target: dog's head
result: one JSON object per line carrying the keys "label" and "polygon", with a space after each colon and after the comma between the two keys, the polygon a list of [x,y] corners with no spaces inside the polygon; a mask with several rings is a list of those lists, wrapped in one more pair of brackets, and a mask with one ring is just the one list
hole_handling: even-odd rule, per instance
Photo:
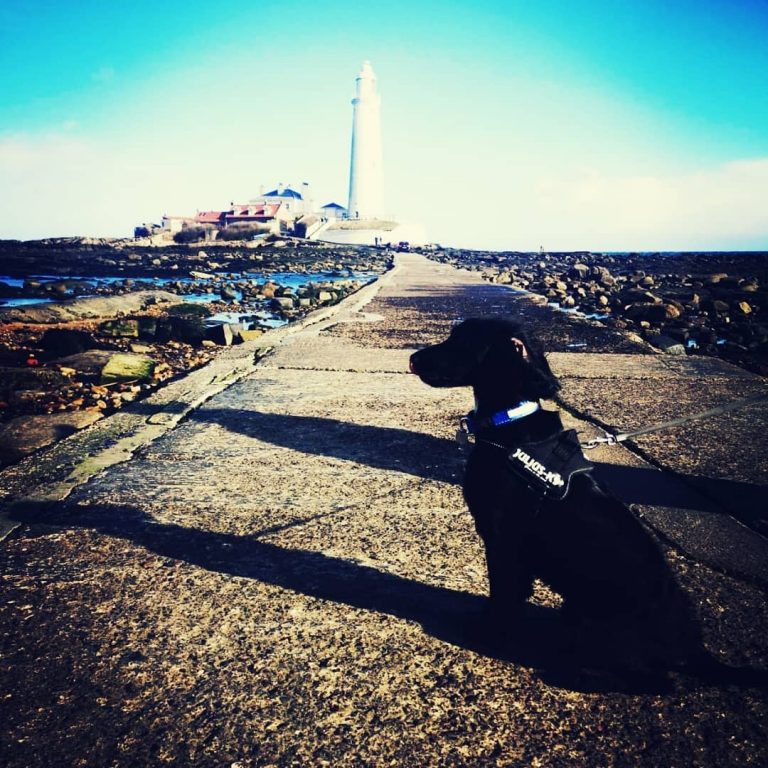
{"label": "dog's head", "polygon": [[487,390],[503,390],[512,398],[534,400],[553,396],[560,386],[540,349],[533,344],[517,324],[508,320],[492,319],[468,319],[455,326],[447,339],[441,343],[416,352],[410,357],[410,369],[427,384],[434,387],[472,386],[476,392]]}

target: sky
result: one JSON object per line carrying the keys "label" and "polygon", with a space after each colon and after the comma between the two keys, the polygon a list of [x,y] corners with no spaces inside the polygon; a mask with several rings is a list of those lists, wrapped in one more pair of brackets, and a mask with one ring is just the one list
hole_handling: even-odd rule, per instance
{"label": "sky", "polygon": [[449,246],[503,250],[768,250],[768,0],[520,0],[341,2],[224,3],[132,0],[4,0],[0,5],[0,238],[30,239],[74,235],[128,237],[138,224],[244,202],[279,184],[309,184],[314,201],[347,203],[354,78],[366,58],[377,74],[382,103],[385,215],[424,225],[429,240]]}

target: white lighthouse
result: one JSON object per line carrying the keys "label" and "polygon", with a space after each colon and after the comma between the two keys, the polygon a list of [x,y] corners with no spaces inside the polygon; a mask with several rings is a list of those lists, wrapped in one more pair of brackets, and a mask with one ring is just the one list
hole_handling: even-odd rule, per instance
{"label": "white lighthouse", "polygon": [[356,79],[356,94],[353,100],[353,121],[351,153],[348,213],[349,218],[374,219],[382,215],[382,160],[380,110],[380,98],[378,93],[376,77],[370,62],[366,60]]}

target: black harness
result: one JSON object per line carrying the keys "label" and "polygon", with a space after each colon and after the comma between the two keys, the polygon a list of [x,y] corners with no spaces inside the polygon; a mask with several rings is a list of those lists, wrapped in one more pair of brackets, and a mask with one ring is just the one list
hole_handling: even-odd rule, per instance
{"label": "black harness", "polygon": [[519,478],[539,497],[560,501],[566,498],[574,475],[593,471],[593,465],[584,457],[575,429],[561,431],[541,441],[520,444],[511,450],[507,448],[507,468]]}
{"label": "black harness", "polygon": [[[593,471],[593,465],[584,455],[575,429],[560,431],[542,440],[518,444],[511,448],[483,438],[475,438],[477,442],[493,446],[507,453],[505,467],[519,479],[539,498],[561,501],[568,495],[573,475]],[[538,410],[538,404],[523,403],[508,411],[502,411],[481,422],[472,413],[462,419],[457,437],[461,443],[467,442],[469,436],[474,435],[477,427],[499,426],[527,417]]]}

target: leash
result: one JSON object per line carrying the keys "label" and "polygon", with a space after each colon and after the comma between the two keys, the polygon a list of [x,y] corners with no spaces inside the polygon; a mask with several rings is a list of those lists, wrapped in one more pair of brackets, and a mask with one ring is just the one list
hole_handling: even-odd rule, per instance
{"label": "leash", "polygon": [[632,431],[618,434],[613,434],[604,429],[604,436],[592,439],[581,445],[586,450],[591,450],[602,444],[607,445],[615,445],[634,437],[663,430],[689,422],[717,415],[768,400],[768,395],[759,395],[733,402],[700,412],[668,421],[660,424],[649,426]]}

